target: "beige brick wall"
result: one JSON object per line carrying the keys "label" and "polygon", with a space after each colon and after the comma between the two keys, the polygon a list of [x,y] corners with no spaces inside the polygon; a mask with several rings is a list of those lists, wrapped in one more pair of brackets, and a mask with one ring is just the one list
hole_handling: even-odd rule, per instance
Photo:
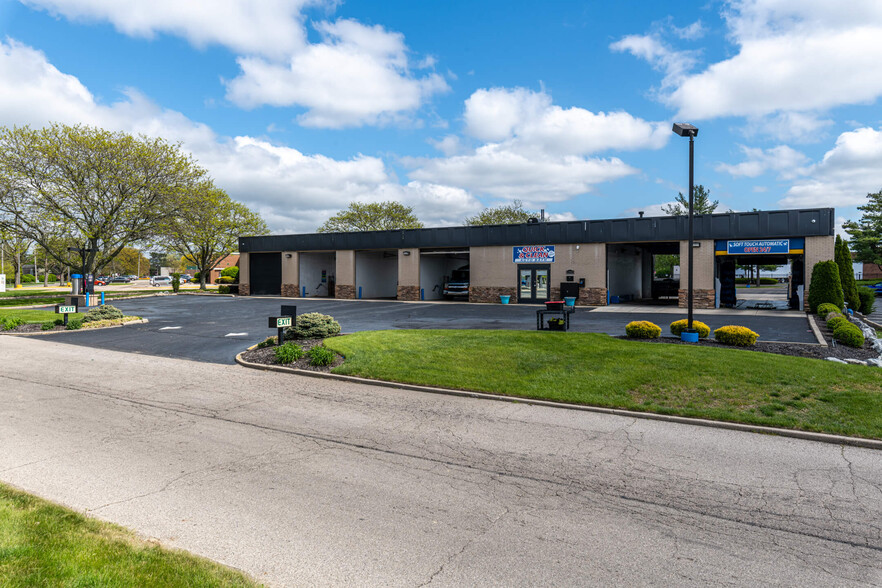
{"label": "beige brick wall", "polygon": [[338,250],[336,253],[336,272],[335,276],[337,285],[349,285],[354,287],[355,283],[355,250]]}
{"label": "beige brick wall", "polygon": [[[715,286],[714,281],[714,240],[695,240],[701,245],[693,249],[693,263],[695,274],[693,284],[693,290],[706,289],[713,290]],[[688,290],[688,260],[689,240],[680,241],[680,287]]]}
{"label": "beige brick wall", "polygon": [[[602,243],[555,245],[555,260],[551,265],[550,284],[555,287],[566,280],[566,271],[572,268],[576,282],[580,278],[586,278],[586,288],[606,288],[606,244]],[[512,246],[499,246],[497,247],[471,247],[470,252],[470,282],[472,286],[498,288],[517,287],[517,265],[512,260]]]}
{"label": "beige brick wall", "polygon": [[812,269],[816,263],[823,261],[834,260],[835,236],[825,236],[823,237],[807,237],[805,240],[805,272],[807,286],[810,280]]}
{"label": "beige brick wall", "polygon": [[239,280],[240,284],[250,284],[250,257],[249,253],[241,253],[239,259]]}
{"label": "beige brick wall", "polygon": [[[415,286],[419,291],[420,277],[420,249],[398,249],[398,283],[399,287],[406,287]],[[409,255],[404,254],[409,251]]]}
{"label": "beige brick wall", "polygon": [[470,285],[480,287],[514,287],[517,280],[515,265],[512,261],[512,246],[503,246],[501,247],[471,247],[470,252]]}
{"label": "beige brick wall", "polygon": [[283,251],[281,255],[282,271],[282,284],[290,284],[294,285],[299,284],[299,252],[285,252]]}

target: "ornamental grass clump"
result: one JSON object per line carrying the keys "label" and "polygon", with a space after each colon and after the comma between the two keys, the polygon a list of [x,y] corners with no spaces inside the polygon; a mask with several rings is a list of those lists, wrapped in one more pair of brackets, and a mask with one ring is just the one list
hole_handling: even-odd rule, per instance
{"label": "ornamental grass clump", "polygon": [[283,345],[279,346],[275,349],[275,359],[277,363],[284,364],[290,364],[302,358],[305,353],[301,346],[291,343],[284,343]]}
{"label": "ornamental grass clump", "polygon": [[[679,338],[683,332],[687,329],[688,319],[681,319],[670,324],[670,330],[673,335]],[[702,322],[693,320],[693,329],[697,331],[700,338],[707,338],[710,334],[710,330],[709,326]]]}
{"label": "ornamental grass clump", "polygon": [[855,325],[847,321],[838,325],[833,331],[834,339],[844,345],[856,348],[860,348],[863,347],[865,340],[862,331]]}
{"label": "ornamental grass clump", "polygon": [[644,339],[654,339],[660,337],[662,328],[649,321],[633,321],[628,323],[625,328],[626,334],[629,338]]}
{"label": "ornamental grass clump", "polygon": [[111,305],[103,305],[92,309],[83,316],[82,322],[87,323],[104,320],[119,319],[123,318],[123,312]]}
{"label": "ornamental grass clump", "polygon": [[285,339],[307,339],[324,338],[337,335],[341,332],[340,324],[330,316],[319,313],[307,313],[296,316],[294,325],[285,329]]}
{"label": "ornamental grass clump", "polygon": [[734,325],[728,325],[719,328],[714,331],[714,337],[716,341],[723,344],[743,347],[755,345],[757,339],[759,335],[748,328]]}

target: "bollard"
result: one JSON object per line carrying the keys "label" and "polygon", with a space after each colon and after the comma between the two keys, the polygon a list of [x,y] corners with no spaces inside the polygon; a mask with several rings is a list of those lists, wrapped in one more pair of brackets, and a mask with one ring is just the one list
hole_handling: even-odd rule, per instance
{"label": "bollard", "polygon": [[85,294],[86,308],[88,309],[90,305],[90,295],[87,291]]}
{"label": "bollard", "polygon": [[101,294],[101,299],[100,303],[102,306],[105,305],[105,292],[102,291]]}

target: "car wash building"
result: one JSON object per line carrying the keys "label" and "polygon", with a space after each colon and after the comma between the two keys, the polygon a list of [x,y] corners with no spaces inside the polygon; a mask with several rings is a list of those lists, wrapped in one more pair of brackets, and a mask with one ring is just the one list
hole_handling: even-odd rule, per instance
{"label": "car wash building", "polygon": [[[573,295],[579,305],[603,305],[620,302],[686,305],[688,220],[685,216],[647,217],[633,218],[531,223],[359,232],[240,237],[240,295],[351,299],[393,299],[409,301],[459,300],[477,303],[500,302],[500,296],[509,296],[512,303],[537,303]],[[696,215],[694,221],[694,308],[732,306],[738,301],[734,275],[738,265],[789,265],[791,270],[785,291],[790,308],[804,308],[808,289],[807,278],[815,262],[834,258],[834,209],[812,209]],[[676,256],[681,258],[679,275],[660,275],[660,266]]]}

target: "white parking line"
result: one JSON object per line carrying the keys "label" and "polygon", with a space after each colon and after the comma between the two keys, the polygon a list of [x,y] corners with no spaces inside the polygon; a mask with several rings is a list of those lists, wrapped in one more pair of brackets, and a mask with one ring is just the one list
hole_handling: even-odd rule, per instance
{"label": "white parking line", "polygon": [[249,334],[246,332],[243,332],[239,333],[229,333],[224,336],[226,337],[246,336]]}
{"label": "white parking line", "polygon": [[160,331],[167,330],[174,330],[183,328],[180,326],[172,326],[170,327],[163,327],[159,329]]}

